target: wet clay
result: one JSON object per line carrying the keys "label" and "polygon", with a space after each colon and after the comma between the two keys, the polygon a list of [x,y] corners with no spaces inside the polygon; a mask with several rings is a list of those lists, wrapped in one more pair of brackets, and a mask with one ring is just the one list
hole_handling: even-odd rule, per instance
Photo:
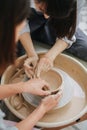
{"label": "wet clay", "polygon": [[54,91],[53,92],[57,90],[62,87],[62,77],[61,76],[56,70],[52,69],[52,70],[47,71],[49,72],[43,72],[40,74],[40,78],[46,81],[48,82],[46,83],[48,83],[50,87],[50,91]]}

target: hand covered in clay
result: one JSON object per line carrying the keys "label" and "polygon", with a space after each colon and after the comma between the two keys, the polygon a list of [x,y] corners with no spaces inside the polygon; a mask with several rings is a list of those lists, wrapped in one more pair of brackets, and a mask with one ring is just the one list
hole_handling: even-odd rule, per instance
{"label": "hand covered in clay", "polygon": [[41,58],[37,65],[37,67],[35,73],[37,77],[40,77],[40,73],[43,71],[47,72],[49,70],[53,67],[53,61],[52,61],[47,57],[45,56]]}
{"label": "hand covered in clay", "polygon": [[[42,95],[43,96],[51,94],[50,90],[49,89],[50,88],[48,83],[45,81],[41,79],[33,78],[35,79],[32,79],[26,82],[24,82],[24,85],[23,92],[27,92],[28,94],[28,92],[35,95]],[[45,89],[48,91],[46,91],[45,92],[44,87],[48,89]]]}
{"label": "hand covered in clay", "polygon": [[60,91],[60,92],[54,95],[50,95],[46,97],[43,99],[42,100],[41,104],[45,113],[52,109],[52,108],[56,107],[60,100],[62,96],[62,91]]}
{"label": "hand covered in clay", "polygon": [[30,57],[25,60],[24,66],[26,75],[30,78],[33,78],[34,76],[35,71],[34,73],[34,71],[38,61],[38,57],[36,56],[32,56],[34,57]]}

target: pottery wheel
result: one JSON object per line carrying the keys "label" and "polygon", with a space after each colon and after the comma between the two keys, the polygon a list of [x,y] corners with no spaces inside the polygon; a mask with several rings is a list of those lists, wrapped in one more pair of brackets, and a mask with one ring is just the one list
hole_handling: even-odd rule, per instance
{"label": "pottery wheel", "polygon": [[[73,94],[71,97],[70,102],[67,98],[68,103],[67,104],[63,104],[65,105],[59,109],[54,110],[47,113],[44,116],[36,125],[40,127],[50,128],[55,127],[63,126],[71,123],[74,122],[83,116],[87,111],[87,69],[82,66],[79,62],[72,58],[66,55],[62,54],[57,56],[54,62],[54,67],[57,68],[58,72],[59,72],[64,76],[64,74],[68,75],[64,77],[69,87],[69,88],[67,91],[67,96],[70,92],[69,90],[71,86],[69,85],[70,83],[67,76],[71,79],[74,90]],[[5,99],[5,103],[11,112],[16,115],[19,119],[24,119],[36,109],[34,107],[24,100],[23,96],[19,95],[16,95]],[[17,74],[17,68],[16,68],[13,66],[9,66],[4,73],[1,80],[1,84],[4,85],[2,84],[16,83],[23,80],[25,76],[24,70],[23,73],[21,68]],[[23,65],[24,58],[27,58],[25,57],[21,57],[21,59],[19,57],[18,62],[21,60],[21,66]],[[40,53],[39,56],[40,57],[44,55],[44,53]],[[67,89],[66,86],[65,89]]]}

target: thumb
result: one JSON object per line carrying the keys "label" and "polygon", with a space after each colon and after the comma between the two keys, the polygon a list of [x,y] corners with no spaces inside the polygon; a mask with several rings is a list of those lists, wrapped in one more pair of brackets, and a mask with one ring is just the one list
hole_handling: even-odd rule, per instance
{"label": "thumb", "polygon": [[42,90],[41,94],[44,96],[47,96],[51,94],[51,92],[50,91],[46,91]]}
{"label": "thumb", "polygon": [[41,77],[40,76],[40,71],[41,73],[40,67],[39,69],[37,68],[35,73],[36,73],[37,78]]}
{"label": "thumb", "polygon": [[55,99],[58,100],[60,100],[63,94],[61,90],[60,92],[59,92],[55,95]]}

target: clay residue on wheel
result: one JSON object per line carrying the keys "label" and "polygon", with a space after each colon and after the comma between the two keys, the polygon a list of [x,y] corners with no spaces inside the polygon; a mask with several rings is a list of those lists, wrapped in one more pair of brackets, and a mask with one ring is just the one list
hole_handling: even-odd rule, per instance
{"label": "clay residue on wheel", "polygon": [[16,83],[22,81],[23,81],[24,77],[25,77],[25,73],[24,68],[19,68],[21,69],[17,68],[14,74],[9,81],[9,83]]}

